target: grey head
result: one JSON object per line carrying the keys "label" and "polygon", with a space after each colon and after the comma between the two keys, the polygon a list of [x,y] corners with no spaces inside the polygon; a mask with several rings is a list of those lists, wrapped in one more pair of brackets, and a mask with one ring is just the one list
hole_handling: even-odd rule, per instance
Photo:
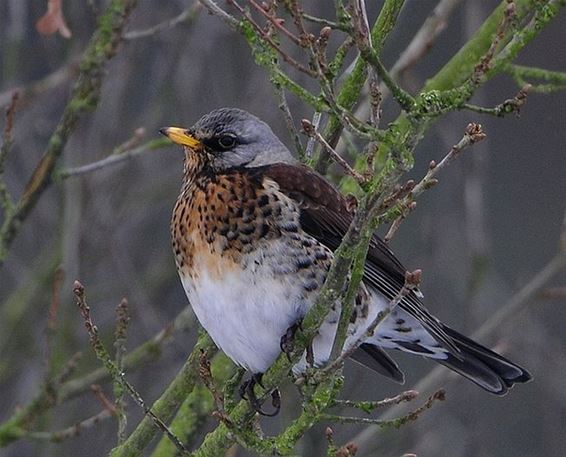
{"label": "grey head", "polygon": [[295,163],[296,161],[284,144],[280,141],[267,124],[255,116],[243,110],[234,108],[219,108],[205,115],[200,119],[187,132],[203,144],[206,151],[212,159],[211,164],[214,169],[222,170],[234,167],[255,167],[277,163]]}

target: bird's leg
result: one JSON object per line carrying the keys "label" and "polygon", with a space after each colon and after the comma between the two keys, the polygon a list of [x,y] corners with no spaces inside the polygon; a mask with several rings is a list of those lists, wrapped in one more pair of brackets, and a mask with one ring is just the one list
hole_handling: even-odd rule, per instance
{"label": "bird's leg", "polygon": [[[290,362],[291,360],[291,355],[294,350],[294,340],[297,330],[302,330],[302,318],[288,328],[284,335],[281,337],[280,346],[281,350],[287,357]],[[306,347],[306,361],[309,366],[314,367],[314,354],[311,340]]]}
{"label": "bird's leg", "polygon": [[[279,344],[281,350],[286,356],[290,363],[291,360],[291,355],[295,349],[295,335],[297,334],[297,330],[303,330],[303,321],[304,320],[300,319],[289,327],[283,335]],[[307,348],[307,362],[309,362],[309,354],[313,355],[312,354],[312,345],[310,342]]]}
{"label": "bird's leg", "polygon": [[278,389],[273,390],[271,394],[272,400],[272,404],[276,411],[269,413],[265,412],[261,409],[262,405],[255,394],[254,389],[255,385],[257,384],[264,387],[261,381],[262,373],[255,373],[246,381],[240,386],[240,396],[249,402],[253,410],[263,416],[271,417],[275,416],[279,413],[281,405],[281,397]]}
{"label": "bird's leg", "polygon": [[293,324],[286,330],[285,334],[281,337],[280,344],[281,351],[286,355],[289,361],[291,361],[291,355],[295,347],[294,342],[295,336],[298,329],[302,330],[302,318]]}

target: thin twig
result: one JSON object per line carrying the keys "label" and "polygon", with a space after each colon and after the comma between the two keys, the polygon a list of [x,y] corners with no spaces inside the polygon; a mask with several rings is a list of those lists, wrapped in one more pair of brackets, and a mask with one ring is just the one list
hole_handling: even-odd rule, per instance
{"label": "thin twig", "polygon": [[62,170],[57,174],[57,178],[61,180],[81,175],[102,169],[111,166],[115,165],[139,155],[169,146],[172,144],[167,138],[149,141],[133,149],[117,154],[113,153],[101,160],[88,164],[72,168]]}
{"label": "thin twig", "polygon": [[4,163],[7,156],[12,145],[13,141],[13,136],[14,118],[19,97],[19,92],[15,90],[12,94],[10,102],[7,107],[5,113],[5,123],[2,140],[2,144],[0,148],[0,177],[4,171]]}
{"label": "thin twig", "polygon": [[216,407],[215,415],[227,425],[231,425],[225,410],[224,401],[222,394],[217,388],[214,381],[211,370],[210,360],[208,359],[207,352],[202,349],[199,356],[199,376],[206,388],[208,389],[212,396]]}
{"label": "thin twig", "polygon": [[45,441],[49,441],[58,443],[64,440],[80,436],[85,431],[92,428],[103,420],[113,416],[112,412],[107,409],[103,409],[102,411],[91,417],[81,421],[69,427],[62,430],[51,432],[28,432],[26,436],[34,440]]}
{"label": "thin twig", "polygon": [[[176,412],[188,395],[194,391],[198,382],[198,361],[201,349],[207,351],[211,356],[217,350],[212,341],[205,333],[202,333],[196,343],[186,361],[175,377],[160,396],[153,404],[152,409],[164,422],[170,422],[173,418]],[[135,455],[147,447],[160,429],[156,428],[152,418],[146,415],[129,436],[125,442],[111,451],[111,457],[125,457]],[[187,429],[183,428],[179,430],[183,437],[186,430]],[[208,407],[204,409],[208,412]]]}
{"label": "thin twig", "polygon": [[300,46],[306,48],[308,48],[311,53],[311,58],[313,55],[313,50],[312,46],[315,39],[314,35],[308,32],[303,21],[303,13],[302,8],[298,0],[289,0],[285,2],[285,6],[290,13],[292,17],[299,34]]}
{"label": "thin twig", "polygon": [[538,296],[543,299],[548,300],[566,300],[566,286],[560,287],[554,287],[548,288],[540,292]]}
{"label": "thin twig", "polygon": [[91,390],[97,399],[106,410],[110,411],[114,416],[116,413],[116,409],[114,404],[107,397],[102,390],[101,386],[97,384],[93,384],[91,387]]}
{"label": "thin twig", "polygon": [[47,369],[47,376],[50,377],[51,361],[51,355],[52,341],[56,331],[58,313],[60,306],[60,296],[61,288],[64,278],[64,270],[60,267],[58,267],[53,275],[51,301],[49,307],[46,327],[45,332],[45,365]]}
{"label": "thin twig", "polygon": [[[548,93],[562,90],[566,90],[566,72],[559,72],[533,67],[510,64],[505,66],[503,71],[511,75],[519,87],[522,87],[529,83],[531,84],[531,90],[544,93]],[[544,81],[544,84],[534,84],[535,80]]]}
{"label": "thin twig", "polygon": [[347,161],[342,158],[330,145],[309,120],[304,119],[301,121],[302,129],[306,135],[310,137],[315,138],[327,151],[332,159],[342,167],[347,174],[351,176],[359,182],[362,183],[366,181],[365,177],[350,166]]}
{"label": "thin twig", "polygon": [[[368,124],[361,121],[357,118],[349,111],[338,103],[338,101],[331,92],[327,91],[324,94],[327,103],[337,117],[342,123],[343,127],[356,134],[359,138],[372,141],[382,139],[382,136],[379,130]],[[331,145],[331,141],[327,142]]]}
{"label": "thin twig", "polygon": [[[126,352],[126,344],[128,325],[130,320],[128,310],[128,301],[124,297],[116,308],[116,324],[114,340],[115,352],[115,364],[122,373],[124,369],[124,356]],[[115,412],[118,422],[117,441],[119,445],[124,442],[126,437],[127,417],[125,411],[126,403],[124,397],[125,392],[120,383],[114,382],[115,406]]]}
{"label": "thin twig", "polygon": [[348,32],[351,30],[347,26],[328,20],[324,18],[317,17],[303,12],[302,17],[306,20],[310,22],[334,29],[339,30],[346,32]]}
{"label": "thin twig", "polygon": [[19,92],[20,96],[20,106],[25,105],[34,97],[59,86],[70,79],[77,70],[77,65],[76,61],[72,61],[71,63],[59,68],[46,76],[27,85],[15,87],[0,93],[0,106],[7,105],[10,101],[14,92]]}
{"label": "thin twig", "polygon": [[97,106],[107,63],[116,53],[121,40],[127,19],[137,4],[137,0],[111,0],[104,14],[99,21],[99,25],[81,59],[80,73],[75,84],[69,101],[65,107],[61,118],[49,140],[43,155],[25,186],[22,196],[14,206],[15,210],[7,214],[0,227],[0,265],[4,262],[10,248],[22,224],[34,207],[45,190],[52,182],[52,174],[61,156],[69,138],[77,125],[81,115]]}
{"label": "thin twig", "polygon": [[[417,63],[432,47],[435,41],[441,33],[446,27],[448,18],[454,9],[462,0],[440,0],[436,6],[416,33],[407,47],[401,54],[395,63],[391,68],[390,73],[391,77],[396,80],[406,71]],[[388,96],[389,91],[386,85],[382,84],[380,87],[384,99]]]}
{"label": "thin twig", "polygon": [[278,85],[275,85],[275,90],[278,96],[279,101],[278,108],[282,111],[286,126],[288,131],[290,135],[293,140],[298,157],[303,162],[306,156],[305,154],[305,150],[303,146],[297,129],[295,126],[294,120],[292,114],[288,105],[286,96],[284,88]]}
{"label": "thin twig", "polygon": [[128,41],[147,37],[155,35],[163,31],[171,29],[180,24],[192,22],[198,15],[202,9],[202,5],[197,0],[195,3],[175,17],[162,22],[144,30],[137,30],[128,32],[124,34],[124,39]]}
{"label": "thin twig", "polygon": [[381,61],[380,57],[374,49],[370,47],[360,49],[361,56],[371,65],[383,82],[389,89],[395,99],[404,110],[408,113],[414,107],[415,99],[406,91],[398,85],[389,73]]}
{"label": "thin twig", "polygon": [[306,74],[313,78],[316,77],[316,72],[306,67],[288,54],[275,42],[273,38],[268,35],[254,20],[249,13],[234,0],[227,0],[229,4],[234,6],[246,20],[254,29],[257,33],[260,39],[261,39],[279,54],[283,59],[286,62],[301,72]]}
{"label": "thin twig", "polygon": [[418,396],[418,392],[415,390],[409,390],[392,397],[377,401],[364,401],[342,400],[335,400],[332,406],[347,407],[358,409],[367,413],[369,413],[376,409],[382,408],[405,402],[409,402],[413,400]]}
{"label": "thin twig", "polygon": [[283,26],[284,20],[275,16],[270,14],[260,5],[253,0],[247,0],[250,5],[270,22],[275,28],[281,32],[288,38],[297,46],[301,46],[301,43],[298,37],[297,37],[291,32]]}
{"label": "thin twig", "polygon": [[[316,142],[316,136],[310,136],[307,142],[306,153],[306,157],[311,160]],[[322,116],[322,112],[316,111],[313,115],[312,125],[316,132],[318,130]]]}
{"label": "thin twig", "polygon": [[[78,366],[79,361],[83,354],[79,351],[72,355],[70,359],[66,363],[61,370],[55,379],[55,383],[59,386],[62,386],[76,370]],[[58,401],[60,398],[58,396]]]}
{"label": "thin twig", "polygon": [[9,153],[13,143],[13,129],[15,112],[19,97],[19,91],[14,91],[11,96],[10,102],[6,108],[5,117],[5,124],[2,139],[2,143],[0,147],[0,207],[4,210],[5,216],[6,219],[13,210],[13,205],[12,198],[7,188],[3,178],[5,161]]}
{"label": "thin twig", "polygon": [[475,67],[470,80],[477,86],[482,81],[484,77],[491,69],[496,51],[504,38],[508,30],[516,19],[516,6],[512,0],[508,0],[503,17],[497,29],[494,37],[491,42],[490,46],[487,51],[482,57],[479,62]]}
{"label": "thin twig", "polygon": [[476,143],[485,139],[486,135],[483,131],[480,124],[470,123],[466,128],[464,135],[460,141],[452,147],[448,154],[437,164],[433,161],[429,164],[429,168],[425,176],[415,185],[410,193],[398,201],[395,209],[401,213],[393,222],[390,228],[384,238],[384,241],[389,242],[393,237],[397,231],[401,223],[410,211],[414,210],[416,206],[414,199],[437,183],[436,176],[441,170],[448,166],[459,153],[464,149]]}
{"label": "thin twig", "polygon": [[144,412],[146,416],[150,417],[156,427],[166,434],[169,438],[182,453],[189,454],[189,450],[185,446],[171,431],[163,421],[152,412],[141,396],[130,383],[126,381],[124,372],[120,370],[111,359],[110,355],[104,346],[98,335],[98,328],[94,323],[91,316],[89,307],[86,301],[84,286],[79,281],[75,281],[73,291],[76,298],[76,303],[80,310],[86,328],[90,338],[90,342],[97,356],[106,368],[114,381],[120,383],[123,389],[127,390],[130,395],[135,402]]}
{"label": "thin twig", "polygon": [[[421,26],[408,45],[391,68],[389,74],[394,81],[398,81],[404,73],[416,64],[432,47],[439,36],[446,27],[448,19],[455,8],[462,0],[440,0]],[[360,118],[364,118],[368,112],[371,116],[371,104],[366,103],[362,103],[356,111],[356,116]],[[378,86],[383,101],[389,96],[390,92],[388,86],[383,82]],[[371,87],[370,89],[370,98],[371,96]]]}
{"label": "thin twig", "polygon": [[342,423],[354,423],[370,425],[377,425],[382,428],[387,427],[391,427],[398,428],[406,423],[414,421],[424,412],[429,409],[438,401],[445,401],[445,391],[441,389],[430,396],[423,405],[411,412],[401,417],[390,419],[378,419],[363,417],[359,417],[343,416],[328,414],[323,415],[324,418],[333,422]]}
{"label": "thin twig", "polygon": [[[22,437],[13,431],[20,430],[25,431],[30,429],[41,415],[54,406],[90,390],[92,384],[104,382],[110,378],[108,371],[102,367],[75,379],[68,379],[76,370],[81,353],[77,352],[52,379],[46,381],[42,387],[38,389],[38,394],[28,403],[17,409],[11,416],[0,423],[0,441],[6,444]],[[146,362],[159,356],[165,345],[171,342],[174,334],[191,328],[194,320],[189,308],[185,308],[174,320],[153,337],[130,352],[124,359],[124,366],[129,369],[142,367]],[[159,416],[164,416],[163,411]],[[144,434],[148,435],[147,429]],[[185,391],[191,390],[187,387]],[[185,375],[183,379],[189,377]]]}
{"label": "thin twig", "polygon": [[[194,321],[190,310],[186,308],[170,323],[163,328],[147,341],[128,353],[124,359],[124,369],[131,369],[135,367],[143,366],[149,360],[159,355],[162,351],[164,346],[171,342],[174,334],[188,330],[192,325]],[[59,394],[59,400],[66,400],[72,398],[88,390],[91,384],[104,382],[110,377],[107,371],[103,368],[99,368],[78,378],[67,381],[61,388]]]}
{"label": "thin twig", "polygon": [[217,4],[214,0],[198,0],[208,11],[211,14],[218,17],[232,29],[237,31],[239,27],[239,21],[220,7]]}
{"label": "thin twig", "polygon": [[493,108],[487,108],[467,103],[463,105],[463,108],[482,114],[486,114],[493,115],[497,117],[502,117],[513,112],[519,115],[521,109],[526,102],[528,93],[532,88],[532,84],[525,84],[513,98],[505,100],[503,103],[497,105]]}

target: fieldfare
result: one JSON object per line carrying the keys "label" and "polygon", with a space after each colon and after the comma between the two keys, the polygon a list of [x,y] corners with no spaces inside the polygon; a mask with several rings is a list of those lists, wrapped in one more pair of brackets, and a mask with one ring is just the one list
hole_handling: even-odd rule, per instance
{"label": "fieldfare", "polygon": [[[205,115],[191,128],[165,128],[159,131],[184,148],[184,175],[181,191],[173,211],[171,226],[173,248],[178,271],[187,296],[199,321],[215,342],[235,363],[257,375],[266,371],[280,353],[282,337],[298,324],[316,300],[330,266],[333,256],[353,217],[350,204],[325,178],[298,162],[267,125],[256,117],[240,109],[222,108]],[[383,349],[396,349],[430,358],[457,372],[491,393],[503,396],[514,384],[528,382],[532,378],[525,369],[462,335],[439,321],[424,308],[419,291],[411,291],[353,354],[353,358],[377,372],[402,383],[405,377],[396,363]],[[374,235],[367,255],[363,280],[351,319],[345,350],[360,338],[380,310],[384,310],[403,287],[407,270],[378,236]],[[312,343],[312,355],[316,367],[328,361],[341,308],[337,304],[330,312]],[[307,362],[305,356],[292,370],[298,374],[305,370]]]}

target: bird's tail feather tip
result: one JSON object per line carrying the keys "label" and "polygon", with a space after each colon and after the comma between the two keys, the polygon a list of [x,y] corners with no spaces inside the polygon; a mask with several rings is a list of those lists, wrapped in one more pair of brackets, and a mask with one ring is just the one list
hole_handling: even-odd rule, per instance
{"label": "bird's tail feather tip", "polygon": [[512,362],[503,356],[485,347],[449,328],[445,327],[446,332],[454,341],[460,352],[457,357],[451,356],[444,360],[437,360],[441,363],[457,372],[491,393],[501,396],[505,395],[514,384],[527,383],[533,379],[531,374],[524,368]]}

